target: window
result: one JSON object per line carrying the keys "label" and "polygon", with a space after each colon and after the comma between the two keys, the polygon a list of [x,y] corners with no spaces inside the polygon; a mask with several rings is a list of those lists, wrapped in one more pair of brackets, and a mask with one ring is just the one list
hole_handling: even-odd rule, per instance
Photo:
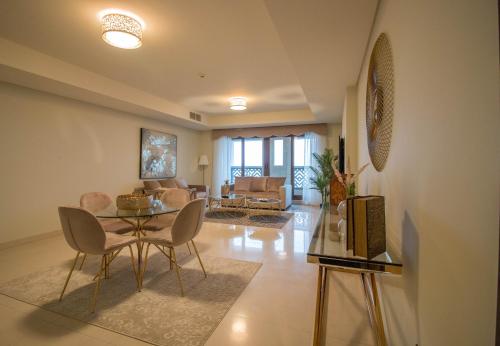
{"label": "window", "polygon": [[244,143],[245,153],[244,152],[245,158],[245,167],[263,167],[263,141],[260,137],[259,139],[245,139]]}
{"label": "window", "polygon": [[273,141],[274,145],[274,166],[283,166],[283,159],[284,155],[283,150],[283,139],[277,139]]}
{"label": "window", "polygon": [[294,165],[297,166],[304,166],[305,150],[305,143],[304,138],[298,137],[296,137],[294,141]]}
{"label": "window", "polygon": [[232,143],[233,143],[233,153],[232,166],[236,166],[241,167],[242,161],[242,140],[240,139],[234,139]]}

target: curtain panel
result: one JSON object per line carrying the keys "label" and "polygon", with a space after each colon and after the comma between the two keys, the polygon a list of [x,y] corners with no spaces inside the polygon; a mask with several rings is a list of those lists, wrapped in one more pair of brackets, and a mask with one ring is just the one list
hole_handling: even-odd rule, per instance
{"label": "curtain panel", "polygon": [[215,194],[220,193],[220,189],[223,184],[225,180],[230,179],[231,175],[231,164],[233,160],[233,151],[232,140],[230,137],[224,136],[214,141],[213,148],[213,165],[212,184],[211,191]]}
{"label": "curtain panel", "polygon": [[218,129],[212,131],[212,138],[216,140],[223,137],[238,138],[238,137],[247,138],[259,137],[263,138],[268,137],[285,137],[290,135],[301,136],[308,132],[323,136],[327,136],[328,131],[327,124],[306,124],[302,125],[279,126],[267,127],[240,128],[236,129]]}

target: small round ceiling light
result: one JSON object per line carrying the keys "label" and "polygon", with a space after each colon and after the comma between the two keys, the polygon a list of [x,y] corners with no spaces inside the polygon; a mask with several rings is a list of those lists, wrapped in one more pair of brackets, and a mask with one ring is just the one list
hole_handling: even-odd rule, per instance
{"label": "small round ceiling light", "polygon": [[137,16],[131,13],[124,11],[111,9],[102,11],[99,14],[102,26],[102,37],[104,41],[112,46],[125,49],[134,49],[139,48],[142,44],[142,31],[144,27],[144,22]]}
{"label": "small round ceiling light", "polygon": [[235,110],[239,111],[246,110],[247,108],[247,99],[244,97],[233,97],[229,99],[230,107],[231,110]]}

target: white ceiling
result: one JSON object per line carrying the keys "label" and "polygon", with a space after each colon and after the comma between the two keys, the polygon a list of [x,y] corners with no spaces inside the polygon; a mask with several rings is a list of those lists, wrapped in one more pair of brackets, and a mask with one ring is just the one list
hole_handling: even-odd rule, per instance
{"label": "white ceiling", "polygon": [[[202,0],[194,1],[176,0],[130,0],[124,1],[86,0],[1,0],[0,5],[0,37],[9,40],[140,90],[205,114],[229,114],[227,99],[232,96],[246,96],[249,100],[248,112],[255,113],[310,108],[320,122],[339,122],[342,111],[342,105],[346,86],[355,84],[377,4],[377,0],[269,0]],[[144,32],[143,46],[136,50],[122,50],[107,45],[100,38],[100,25],[96,14],[104,8],[118,8],[131,11],[143,18],[147,26]],[[208,74],[206,79],[199,78],[200,73]]]}

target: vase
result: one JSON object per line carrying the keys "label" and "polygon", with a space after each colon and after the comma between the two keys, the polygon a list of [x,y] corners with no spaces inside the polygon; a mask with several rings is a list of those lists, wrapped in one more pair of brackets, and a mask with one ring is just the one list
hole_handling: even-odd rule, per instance
{"label": "vase", "polygon": [[228,184],[224,184],[221,189],[222,195],[228,195],[230,192],[230,185]]}
{"label": "vase", "polygon": [[342,200],[339,204],[337,208],[337,210],[341,218],[345,220],[347,219],[347,202],[346,200]]}

